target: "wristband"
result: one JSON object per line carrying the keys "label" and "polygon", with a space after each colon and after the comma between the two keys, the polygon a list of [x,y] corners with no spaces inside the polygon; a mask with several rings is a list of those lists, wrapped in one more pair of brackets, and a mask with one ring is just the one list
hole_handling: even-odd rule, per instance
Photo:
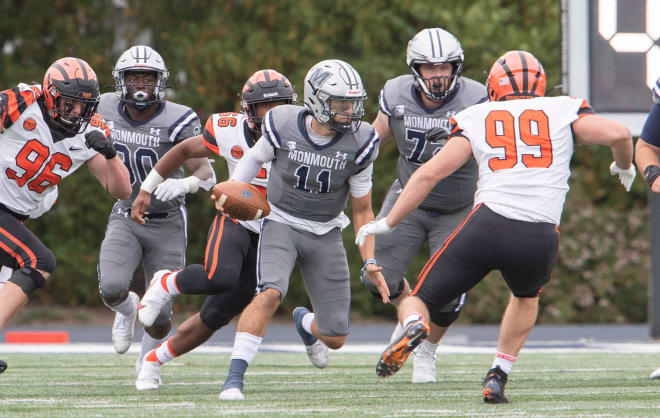
{"label": "wristband", "polygon": [[644,174],[649,187],[651,187],[657,177],[660,176],[660,166],[654,165],[648,165],[644,171]]}
{"label": "wristband", "polygon": [[153,168],[142,183],[140,187],[141,190],[144,190],[151,194],[155,190],[158,185],[164,181],[163,177]]}
{"label": "wristband", "polygon": [[370,264],[378,265],[375,258],[370,258],[366,260],[365,259],[363,266],[361,270],[362,273],[365,273],[366,269],[366,267]]}

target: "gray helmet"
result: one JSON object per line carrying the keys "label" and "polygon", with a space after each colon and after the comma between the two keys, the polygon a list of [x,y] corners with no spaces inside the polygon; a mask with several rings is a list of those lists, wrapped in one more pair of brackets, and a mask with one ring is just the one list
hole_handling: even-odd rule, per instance
{"label": "gray helmet", "polygon": [[[145,110],[155,103],[164,101],[166,87],[165,84],[169,76],[169,74],[161,55],[149,46],[138,45],[131,47],[122,54],[117,61],[112,73],[115,83],[116,93],[119,99],[137,110]],[[138,91],[131,97],[128,96],[128,91],[125,79],[126,73],[131,71],[148,72],[152,72],[156,73],[156,85],[153,93],[150,97],[142,91]]]}
{"label": "gray helmet", "polygon": [[[308,72],[304,81],[304,103],[317,121],[328,128],[341,133],[354,133],[358,130],[364,115],[364,103],[367,97],[365,90],[360,77],[356,70],[349,64],[340,60],[324,60],[313,66]],[[343,123],[334,119],[337,115],[347,117],[347,121]],[[346,109],[349,113],[341,111],[338,107]]]}
{"label": "gray helmet", "polygon": [[[433,101],[444,101],[455,91],[458,85],[464,59],[464,54],[458,39],[450,33],[440,28],[427,28],[416,34],[408,43],[406,61],[414,77],[415,88]],[[438,82],[440,77],[432,77],[430,81],[433,88],[429,89],[419,71],[419,64],[441,64],[443,63],[451,63],[453,68],[452,74],[449,78],[446,89],[442,89]],[[438,87],[433,89],[434,85]]]}

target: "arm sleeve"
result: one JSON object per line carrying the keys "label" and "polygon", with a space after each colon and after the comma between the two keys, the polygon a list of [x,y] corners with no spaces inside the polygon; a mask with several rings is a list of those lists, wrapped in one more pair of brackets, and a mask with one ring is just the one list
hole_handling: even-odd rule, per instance
{"label": "arm sleeve", "polygon": [[657,147],[660,147],[660,104],[654,104],[646,120],[641,132],[640,137],[642,139],[646,142]]}
{"label": "arm sleeve", "polygon": [[358,198],[364,196],[370,192],[372,185],[373,163],[370,163],[367,167],[356,174],[352,176],[348,179],[350,189],[350,193],[352,197]]}
{"label": "arm sleeve", "polygon": [[246,152],[237,165],[231,177],[232,180],[247,182],[251,181],[258,173],[264,163],[271,161],[275,158],[274,150],[270,143],[262,137],[255,145]]}

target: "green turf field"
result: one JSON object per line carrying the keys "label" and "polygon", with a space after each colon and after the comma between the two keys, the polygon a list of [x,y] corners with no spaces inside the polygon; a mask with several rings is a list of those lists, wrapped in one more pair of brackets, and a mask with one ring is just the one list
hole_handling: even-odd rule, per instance
{"label": "green turf field", "polygon": [[71,416],[80,417],[103,416],[208,416],[231,415],[260,416],[477,416],[660,416],[660,382],[648,379],[650,372],[660,364],[660,357],[653,354],[522,354],[509,378],[507,389],[509,405],[485,405],[481,397],[481,379],[491,364],[492,356],[484,354],[440,354],[438,362],[438,383],[413,386],[410,382],[412,364],[407,364],[399,373],[388,379],[380,379],[374,374],[378,354],[331,354],[329,367],[324,370],[315,369],[303,354],[261,352],[248,370],[245,389],[246,400],[242,402],[219,401],[218,395],[227,370],[228,355],[192,354],[174,360],[164,367],[162,376],[164,383],[157,392],[137,392],[134,388],[134,354],[116,355],[5,354],[1,357],[9,363],[9,370],[0,376],[0,416]]}

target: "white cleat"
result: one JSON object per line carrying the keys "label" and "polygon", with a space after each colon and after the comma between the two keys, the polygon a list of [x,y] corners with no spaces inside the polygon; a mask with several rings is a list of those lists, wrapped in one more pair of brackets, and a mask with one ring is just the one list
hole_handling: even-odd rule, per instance
{"label": "white cleat", "polygon": [[143,326],[147,327],[151,327],[163,308],[173,297],[162,287],[161,280],[166,274],[171,274],[172,270],[160,270],[155,273],[151,281],[149,286],[141,300],[138,306],[138,317]]}
{"label": "white cleat", "polygon": [[161,363],[148,361],[143,361],[142,366],[138,374],[135,384],[136,389],[140,391],[151,390],[157,390],[162,382],[160,378],[162,367]]}
{"label": "white cleat", "polygon": [[658,368],[652,372],[650,376],[651,379],[660,379],[660,368]]}
{"label": "white cleat", "polygon": [[436,382],[436,359],[435,352],[438,344],[432,344],[425,340],[419,346],[414,352],[413,370],[412,377],[412,383],[431,383]]}
{"label": "white cleat", "polygon": [[139,301],[138,295],[133,292],[129,292],[128,297],[132,307],[131,313],[128,315],[116,312],[115,318],[112,329],[112,341],[116,352],[122,354],[129,350],[134,334],[134,327],[137,315],[137,309]]}
{"label": "white cleat", "polygon": [[220,393],[219,398],[221,400],[240,401],[244,400],[244,396],[240,389],[236,388],[230,388],[225,390]]}
{"label": "white cleat", "polygon": [[328,362],[328,349],[326,345],[322,343],[322,342],[319,338],[315,343],[309,346],[305,345],[306,351],[309,358],[312,364],[316,367],[321,369],[326,367]]}

